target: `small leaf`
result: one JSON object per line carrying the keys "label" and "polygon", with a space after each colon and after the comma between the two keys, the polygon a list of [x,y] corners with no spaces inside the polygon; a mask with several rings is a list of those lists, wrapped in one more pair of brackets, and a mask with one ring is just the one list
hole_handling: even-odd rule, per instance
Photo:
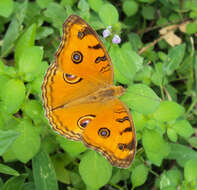
{"label": "small leaf", "polygon": [[102,7],[104,3],[103,0],[88,0],[88,2],[90,6],[94,11],[99,12],[100,8]]}
{"label": "small leaf", "polygon": [[19,30],[22,23],[23,22],[27,7],[27,0],[22,4],[20,5],[17,11],[17,15],[12,19],[11,23],[10,23],[5,35],[4,40],[3,38],[3,43],[2,47],[1,52],[2,57],[6,56],[14,46],[14,43],[17,38],[18,38],[19,34]]}
{"label": "small leaf", "polygon": [[197,152],[186,146],[179,144],[174,144],[172,143],[170,144],[171,150],[168,156],[169,159],[176,160],[180,166],[181,165],[183,168],[184,166],[188,160],[192,159],[194,159],[192,158],[197,159]]}
{"label": "small leaf", "polygon": [[177,133],[178,134],[181,136],[185,138],[189,138],[194,132],[194,130],[190,124],[187,120],[178,120],[180,121],[176,121],[172,126],[172,127]]}
{"label": "small leaf", "polygon": [[6,174],[9,175],[19,176],[19,173],[15,170],[8,166],[0,163],[0,173]]}
{"label": "small leaf", "polygon": [[33,174],[36,190],[58,190],[58,188],[56,176],[55,171],[49,156],[44,152],[39,152],[32,160]]}
{"label": "small leaf", "polygon": [[150,6],[143,6],[142,9],[142,15],[145,19],[149,20],[153,20],[155,17],[155,11],[154,7]]}
{"label": "small leaf", "polygon": [[12,130],[8,130],[6,131],[0,131],[0,155],[2,155],[7,149],[17,138],[18,137],[20,136],[20,133],[16,131]]}
{"label": "small leaf", "polygon": [[43,108],[41,104],[41,103],[36,100],[28,100],[30,101],[26,101],[23,108],[24,113],[30,117],[35,123],[37,123],[41,122],[42,119],[44,114],[40,114],[43,113]]}
{"label": "small leaf", "polygon": [[108,4],[104,4],[100,9],[99,12],[99,16],[105,25],[108,26],[112,25],[117,23],[119,19],[119,15],[117,10],[116,7],[115,8],[112,4],[106,3]]}
{"label": "small leaf", "polygon": [[165,122],[170,121],[175,120],[182,115],[183,115],[184,111],[184,108],[180,105],[175,102],[171,101],[165,101],[161,102],[161,103],[159,107],[153,115],[156,120]]}
{"label": "small leaf", "polygon": [[1,93],[3,103],[7,112],[10,113],[16,113],[20,108],[24,100],[25,96],[25,87],[23,82],[19,80],[15,79],[11,79],[5,84],[4,89]]}
{"label": "small leaf", "polygon": [[23,174],[19,176],[15,176],[8,179],[3,186],[2,190],[12,190],[16,189],[18,190],[22,190],[22,187],[24,183],[27,176],[26,174]]}
{"label": "small leaf", "polygon": [[48,4],[46,11],[44,11],[44,15],[50,19],[54,27],[58,28],[56,29],[60,29],[62,30],[62,26],[66,17],[67,17],[66,10],[65,11],[64,7],[57,3],[53,2],[52,2]]}
{"label": "small leaf", "polygon": [[160,166],[163,159],[169,154],[170,150],[170,148],[167,142],[165,142],[163,138],[158,132],[151,130],[145,130],[144,134],[143,132],[142,142],[147,156],[149,160],[155,164],[155,165]]}
{"label": "small leaf", "polygon": [[193,146],[195,148],[197,148],[197,137],[192,137],[188,140],[192,147]]}
{"label": "small leaf", "polygon": [[32,24],[23,34],[18,41],[16,45],[15,54],[15,60],[18,65],[18,62],[21,56],[25,50],[26,49],[34,45],[36,30],[36,24]]}
{"label": "small leaf", "polygon": [[163,190],[163,189],[168,190],[168,189],[170,190],[170,186],[173,190],[172,186],[173,187],[175,187],[180,184],[181,180],[181,174],[179,170],[177,169],[170,169],[172,170],[168,170],[167,172],[165,171],[162,173],[160,181],[160,188]]}
{"label": "small leaf", "polygon": [[132,16],[136,14],[138,10],[138,5],[135,1],[131,1],[127,0],[123,2],[123,10],[125,14],[129,17],[130,16]]}
{"label": "small leaf", "polygon": [[78,155],[86,150],[86,147],[80,142],[74,141],[74,142],[67,139],[63,137],[59,136],[58,135],[57,140],[60,144],[60,145],[70,156],[74,157],[78,156]]}
{"label": "small leaf", "polygon": [[176,131],[174,129],[170,128],[168,128],[167,131],[168,138],[173,142],[176,142],[178,137]]}
{"label": "small leaf", "polygon": [[194,158],[186,162],[185,166],[184,167],[184,176],[187,181],[190,182],[193,180],[196,180],[197,178],[197,163],[196,165],[197,161],[197,158]]}
{"label": "small leaf", "polygon": [[72,160],[70,159],[69,158],[68,154],[64,153],[66,154],[58,154],[54,155],[51,159],[52,159],[52,161],[55,171],[58,181],[59,181],[66,184],[70,184],[70,178],[68,170],[66,169],[66,165]]}
{"label": "small leaf", "polygon": [[94,151],[91,151],[89,152],[83,156],[79,165],[79,172],[85,184],[93,189],[99,188],[103,186],[108,183],[112,174],[112,167],[108,161],[105,158]]}
{"label": "small leaf", "polygon": [[52,2],[54,1],[52,0],[36,0],[36,2],[42,9],[47,8],[47,5]]}
{"label": "small leaf", "polygon": [[136,72],[142,69],[143,58],[138,55],[137,53],[132,50],[130,45],[129,43],[125,43],[120,49],[118,46],[113,46],[111,49],[110,53],[112,60],[113,64],[114,62],[114,66],[121,74],[121,75],[128,79],[129,81],[133,80],[134,76],[135,76]]}
{"label": "small leaf", "polygon": [[84,11],[84,12],[89,10],[89,4],[85,1],[87,0],[79,0],[78,4],[78,8],[82,11]]}
{"label": "small leaf", "polygon": [[143,164],[141,164],[139,165],[132,170],[131,181],[134,187],[136,187],[140,186],[144,184],[148,176],[148,168]]}
{"label": "small leaf", "polygon": [[139,35],[135,33],[130,32],[132,33],[128,34],[129,40],[133,50],[137,52],[139,49],[143,47],[143,44]]}
{"label": "small leaf", "polygon": [[196,33],[197,31],[197,23],[195,22],[190,22],[192,23],[188,23],[186,27],[186,32],[191,35],[192,34]]}
{"label": "small leaf", "polygon": [[185,44],[180,44],[182,45],[179,45],[170,49],[168,53],[167,59],[166,59],[164,67],[164,72],[165,72],[169,75],[170,75],[178,68],[180,64],[183,59],[185,51]]}
{"label": "small leaf", "polygon": [[11,14],[13,10],[13,0],[1,0],[0,3],[0,16],[7,17],[9,17],[10,13]]}
{"label": "small leaf", "polygon": [[146,126],[147,122],[145,116],[142,114],[141,113],[132,111],[132,115],[134,122],[136,130],[137,131],[143,131],[143,130]]}
{"label": "small leaf", "polygon": [[38,151],[40,147],[40,137],[36,129],[29,120],[24,120],[20,122],[16,129],[21,133],[21,134],[12,145],[11,147],[17,159],[24,163],[28,162],[29,160],[33,158],[33,157]]}
{"label": "small leaf", "polygon": [[3,43],[2,47],[1,52],[2,57],[6,56],[13,47],[14,45],[15,40],[16,40],[19,35],[19,22],[18,24],[17,19],[14,18],[9,25],[9,27],[6,32],[4,39],[3,38]]}
{"label": "small leaf", "polygon": [[36,34],[36,40],[44,39],[48,37],[49,35],[53,34],[54,31],[53,28],[45,26],[41,27],[39,27]]}
{"label": "small leaf", "polygon": [[33,46],[25,49],[20,57],[19,62],[19,74],[24,77],[22,78],[26,81],[31,81],[37,76],[40,74],[40,68],[41,62],[43,55],[43,49],[40,47]]}
{"label": "small leaf", "polygon": [[160,105],[160,101],[159,98],[152,89],[147,86],[143,84],[134,84],[136,85],[132,85],[127,88],[127,91],[121,98],[130,108],[140,113],[147,114],[153,113],[159,106]]}

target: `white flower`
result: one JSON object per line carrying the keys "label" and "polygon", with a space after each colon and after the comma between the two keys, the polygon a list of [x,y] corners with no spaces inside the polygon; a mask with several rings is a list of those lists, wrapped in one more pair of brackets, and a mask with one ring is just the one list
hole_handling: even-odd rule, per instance
{"label": "white flower", "polygon": [[117,44],[119,44],[121,42],[121,38],[116,34],[115,34],[112,40],[112,43]]}
{"label": "white flower", "polygon": [[111,31],[109,29],[105,29],[103,32],[103,37],[106,38],[111,35]]}

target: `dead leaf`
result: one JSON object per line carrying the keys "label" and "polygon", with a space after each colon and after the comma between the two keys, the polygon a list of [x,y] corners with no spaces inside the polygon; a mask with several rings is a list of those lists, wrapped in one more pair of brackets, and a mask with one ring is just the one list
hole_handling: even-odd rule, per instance
{"label": "dead leaf", "polygon": [[163,36],[167,43],[171,45],[173,47],[177,45],[181,44],[182,40],[183,39],[179,38],[175,33],[174,35],[174,31],[171,31],[169,32]]}
{"label": "dead leaf", "polygon": [[190,21],[187,21],[179,25],[179,30],[184,33],[186,33],[186,27],[188,23],[189,25]]}

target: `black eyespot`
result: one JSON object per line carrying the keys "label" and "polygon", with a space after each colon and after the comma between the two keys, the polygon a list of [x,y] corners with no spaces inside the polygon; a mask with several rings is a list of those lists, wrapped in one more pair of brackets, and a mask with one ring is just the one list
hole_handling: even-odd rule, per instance
{"label": "black eyespot", "polygon": [[110,136],[110,130],[106,128],[100,128],[98,132],[98,134],[102,137],[106,138]]}
{"label": "black eyespot", "polygon": [[83,79],[75,75],[64,73],[63,75],[64,81],[65,81],[70,84],[75,84],[81,81]]}
{"label": "black eyespot", "polygon": [[85,35],[84,32],[78,32],[78,38],[82,39]]}
{"label": "black eyespot", "polygon": [[83,129],[86,127],[87,127],[88,124],[92,121],[94,117],[97,117],[94,115],[85,115],[87,116],[80,117],[77,123],[78,126]]}
{"label": "black eyespot", "polygon": [[121,151],[122,150],[125,148],[125,145],[120,143],[119,145],[118,143],[118,147]]}
{"label": "black eyespot", "polygon": [[82,53],[78,51],[74,51],[72,54],[71,58],[74,63],[77,64],[81,63],[83,59],[83,57]]}

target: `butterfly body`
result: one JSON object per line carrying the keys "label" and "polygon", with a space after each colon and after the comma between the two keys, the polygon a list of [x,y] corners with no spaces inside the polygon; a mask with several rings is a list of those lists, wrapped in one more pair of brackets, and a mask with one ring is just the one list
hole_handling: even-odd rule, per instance
{"label": "butterfly body", "polygon": [[82,141],[86,146],[95,150],[103,154],[114,166],[126,168],[130,165],[134,157],[136,144],[135,131],[132,119],[128,109],[118,98],[125,92],[123,87],[113,85],[113,67],[109,56],[97,34],[83,19],[75,15],[71,15],[64,24],[64,34],[59,48],[56,53],[55,61],[49,68],[45,76],[42,88],[42,93],[47,117],[54,130],[66,137],[72,140]]}

